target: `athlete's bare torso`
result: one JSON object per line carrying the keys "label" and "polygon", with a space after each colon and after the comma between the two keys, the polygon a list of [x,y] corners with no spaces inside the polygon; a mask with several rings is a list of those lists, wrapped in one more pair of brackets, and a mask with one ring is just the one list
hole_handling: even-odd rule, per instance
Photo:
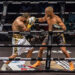
{"label": "athlete's bare torso", "polygon": [[62,30],[66,30],[66,27],[59,16],[55,15],[52,17],[46,16],[46,14],[43,18],[39,18],[39,22],[45,22],[46,21],[48,25],[48,30],[51,31],[53,30],[53,25],[55,24],[59,24],[57,25],[61,26]]}
{"label": "athlete's bare torso", "polygon": [[57,16],[55,15],[54,17],[50,18],[51,17],[46,17],[46,18],[48,25],[48,30],[53,30],[53,25],[55,24],[59,24],[59,22],[57,20]]}
{"label": "athlete's bare torso", "polygon": [[12,24],[12,31],[24,31],[24,27],[25,29],[27,24],[24,19],[20,16],[21,17],[17,17]]}

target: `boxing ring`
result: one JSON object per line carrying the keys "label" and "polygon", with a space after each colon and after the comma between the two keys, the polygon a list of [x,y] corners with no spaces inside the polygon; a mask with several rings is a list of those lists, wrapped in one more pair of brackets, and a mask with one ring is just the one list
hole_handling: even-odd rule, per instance
{"label": "boxing ring", "polygon": [[[59,33],[57,32],[62,33],[64,33],[65,34],[69,32],[60,31],[54,32],[56,31],[51,32],[45,31],[47,32],[43,31],[38,31],[24,32],[14,32],[10,31],[8,32],[0,32],[0,34],[6,34],[11,36],[12,38],[12,34],[16,34],[14,33],[19,34],[21,34],[25,36],[29,34],[35,35],[37,35],[38,32],[39,35],[48,35],[48,39],[49,39],[48,45],[43,45],[39,44],[41,45],[36,44],[30,45],[19,45],[5,44],[0,44],[0,47],[47,47],[47,49],[46,58],[39,59],[41,61],[46,61],[46,65],[45,63],[46,67],[45,65],[45,70],[34,70],[20,71],[0,71],[0,72],[4,72],[2,73],[7,72],[5,73],[12,72],[10,73],[15,72],[24,72],[22,73],[27,72],[72,72],[70,73],[74,72],[75,72],[75,71],[68,71],[56,70],[52,70],[50,69],[50,65],[51,61],[61,61],[59,60],[65,61],[63,60],[68,61],[75,61],[75,58],[52,58],[51,55],[51,48],[54,47],[62,47],[60,46],[65,47],[65,46],[68,47],[75,47],[75,44],[71,45],[73,44],[51,44],[52,42],[51,43],[51,38],[53,33]],[[38,60],[38,58],[25,58],[17,57],[13,59],[6,57],[0,57],[0,61],[9,60],[22,61],[34,61]],[[71,32],[69,33],[73,33],[75,32]],[[35,33],[36,33],[36,34],[35,34]]]}
{"label": "boxing ring", "polygon": [[[57,32],[67,34],[71,33],[69,34],[75,34],[75,32],[71,32],[57,31],[47,32],[49,31],[37,31],[23,32],[16,32],[8,31],[6,32],[2,31],[4,25],[5,26],[11,26],[11,24],[5,24],[6,13],[7,14],[13,14],[11,13],[7,13],[7,7],[9,3],[16,4],[20,4],[24,3],[28,4],[26,3],[35,4],[35,3],[38,4],[42,2],[43,3],[49,3],[54,4],[61,3],[62,4],[61,7],[61,12],[62,20],[64,21],[63,15],[64,13],[64,4],[66,4],[75,3],[75,2],[67,2],[69,1],[64,2],[54,1],[56,2],[51,1],[53,2],[49,1],[43,1],[45,2],[40,1],[38,2],[24,1],[18,2],[8,1],[6,2],[0,2],[0,4],[3,4],[3,12],[1,20],[1,24],[0,28],[1,26],[0,32],[0,36],[2,34],[3,35],[7,35],[11,37],[12,37],[12,35],[16,33],[17,34],[21,34],[25,36],[28,35],[32,34],[34,36],[38,34],[41,36],[46,35],[48,35],[48,40],[49,40],[47,45],[36,44],[28,45],[19,45],[5,44],[0,44],[0,47],[47,47],[47,49],[46,58],[39,59],[41,61],[46,61],[45,68],[45,70],[33,70],[19,71],[0,71],[0,73],[18,73],[16,72],[20,73],[24,73],[28,72],[26,73],[31,72],[57,72],[62,73],[60,72],[67,73],[75,73],[75,71],[69,71],[55,70],[51,70],[50,63],[51,65],[51,61],[65,61],[63,60],[68,61],[75,61],[75,58],[52,58],[51,56],[52,52],[51,54],[52,48],[53,47],[75,47],[75,44],[52,44],[52,41],[51,41],[53,33],[59,33]],[[17,57],[14,59],[10,59],[7,57],[0,57],[0,61],[12,60],[19,61],[34,61],[38,60],[38,58],[25,58]],[[39,14],[37,13],[31,13],[32,15],[35,14]],[[43,24],[38,24],[41,26],[43,26]],[[44,26],[48,26],[46,23]],[[67,11],[66,14],[68,14]],[[12,13],[15,14],[17,13]],[[23,13],[18,13],[21,14]],[[43,14],[45,13],[40,13]],[[56,14],[58,14],[57,12]]]}

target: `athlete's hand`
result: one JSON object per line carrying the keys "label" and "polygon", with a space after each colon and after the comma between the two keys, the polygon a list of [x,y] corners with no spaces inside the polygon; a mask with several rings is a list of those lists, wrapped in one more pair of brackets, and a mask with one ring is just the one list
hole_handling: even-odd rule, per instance
{"label": "athlete's hand", "polygon": [[34,17],[30,17],[28,20],[28,21],[30,25],[34,25],[34,24],[36,20],[36,18]]}

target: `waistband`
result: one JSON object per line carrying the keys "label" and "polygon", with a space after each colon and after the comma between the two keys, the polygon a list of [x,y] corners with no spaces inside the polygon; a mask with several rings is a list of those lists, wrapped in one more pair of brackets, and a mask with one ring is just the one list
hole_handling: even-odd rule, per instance
{"label": "waistband", "polygon": [[25,37],[24,36],[20,34],[13,34],[13,38],[17,38],[21,39]]}

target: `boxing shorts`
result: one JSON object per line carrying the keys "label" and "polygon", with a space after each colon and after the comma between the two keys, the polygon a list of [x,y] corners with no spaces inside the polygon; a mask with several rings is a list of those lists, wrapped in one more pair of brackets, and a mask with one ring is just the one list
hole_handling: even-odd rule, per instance
{"label": "boxing shorts", "polygon": [[56,33],[58,34],[53,34],[52,37],[53,38],[48,40],[48,35],[46,35],[45,39],[44,37],[43,43],[46,43],[47,45],[48,41],[51,41],[53,45],[53,43],[60,44],[65,44],[66,43],[65,40],[64,34],[60,33]]}
{"label": "boxing shorts", "polygon": [[[30,45],[30,43],[26,40],[25,36],[24,36],[20,34],[13,34],[12,40],[12,44],[15,45]],[[13,47],[13,51],[12,54],[15,54],[20,55],[26,51],[30,50],[34,47]]]}

